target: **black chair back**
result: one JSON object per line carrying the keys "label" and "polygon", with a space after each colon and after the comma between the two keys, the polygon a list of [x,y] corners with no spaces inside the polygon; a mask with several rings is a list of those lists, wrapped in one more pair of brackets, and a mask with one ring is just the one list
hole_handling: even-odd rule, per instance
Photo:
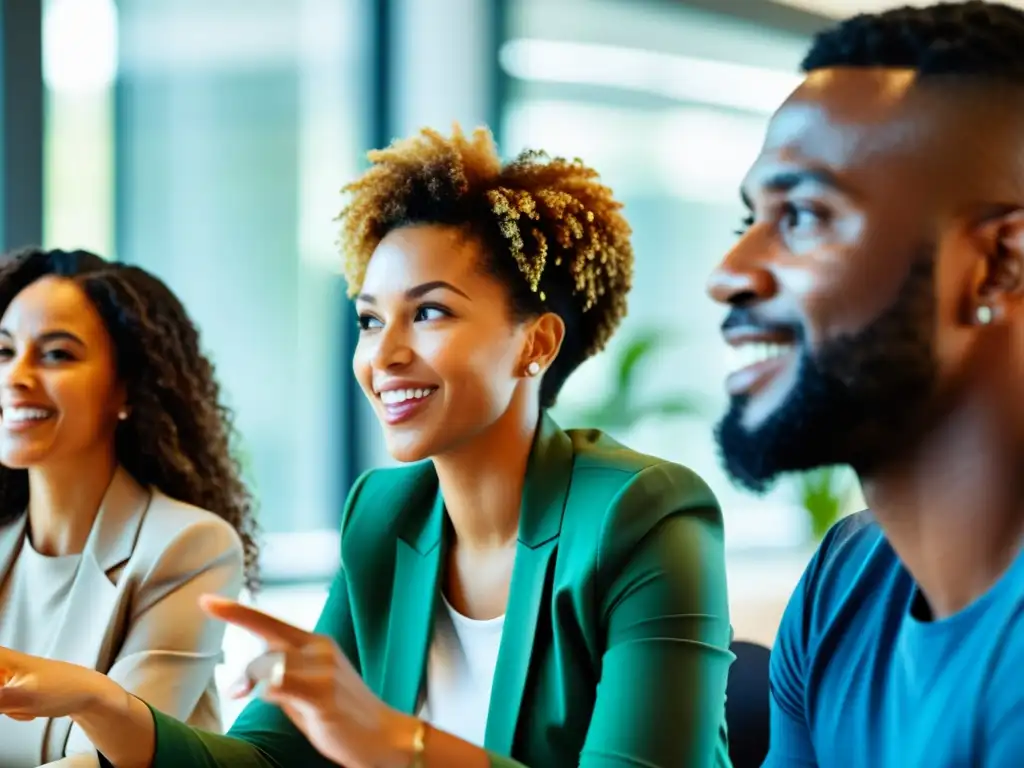
{"label": "black chair back", "polygon": [[736,641],[730,646],[736,658],[730,669],[727,685],[726,716],[729,739],[729,752],[734,768],[760,768],[768,754],[769,736],[769,649],[755,643]]}

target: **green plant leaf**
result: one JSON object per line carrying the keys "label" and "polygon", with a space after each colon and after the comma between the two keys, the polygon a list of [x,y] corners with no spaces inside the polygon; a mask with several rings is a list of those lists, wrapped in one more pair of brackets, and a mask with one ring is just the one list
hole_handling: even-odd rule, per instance
{"label": "green plant leaf", "polygon": [[698,414],[701,409],[696,399],[684,396],[659,400],[639,406],[635,409],[635,420],[651,416],[662,416],[669,417]]}
{"label": "green plant leaf", "polygon": [[834,467],[827,467],[802,473],[798,479],[799,498],[802,506],[808,514],[812,536],[817,540],[821,538],[843,514],[845,504],[852,487],[840,470]]}
{"label": "green plant leaf", "polygon": [[637,377],[641,365],[651,354],[667,344],[676,335],[659,328],[649,328],[636,334],[620,352],[613,367],[614,385],[612,390],[602,402],[580,408],[565,416],[565,423],[610,432],[628,429],[642,419],[650,416],[665,417],[692,415],[703,409],[697,399],[686,394],[664,398],[650,402],[639,402],[636,390]]}
{"label": "green plant leaf", "polygon": [[618,377],[617,384],[619,391],[627,391],[631,389],[639,363],[658,347],[663,345],[665,341],[665,335],[652,329],[639,334],[637,338],[631,341],[619,356]]}

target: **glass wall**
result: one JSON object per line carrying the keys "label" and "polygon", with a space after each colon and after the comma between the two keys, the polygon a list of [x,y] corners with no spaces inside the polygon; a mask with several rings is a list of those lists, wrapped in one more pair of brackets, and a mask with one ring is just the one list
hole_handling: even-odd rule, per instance
{"label": "glass wall", "polygon": [[86,248],[109,258],[115,257],[114,176],[114,100],[118,53],[118,12],[113,0],[45,0],[43,8],[43,68],[45,109],[43,246],[53,248]]}
{"label": "glass wall", "polygon": [[[326,574],[337,560],[336,539],[319,534],[336,530],[350,456],[344,456],[347,430],[342,394],[349,381],[345,325],[349,321],[334,245],[340,186],[357,173],[368,141],[367,92],[371,88],[369,6],[361,0],[221,0],[119,0],[49,0],[44,28],[48,57],[47,245],[84,246],[152,270],[168,282],[190,309],[214,360],[241,433],[244,463],[261,503],[260,521],[268,539],[265,562],[268,576]],[[92,48],[92,74],[64,62],[68,39]]]}
{"label": "glass wall", "polygon": [[[629,316],[609,351],[585,365],[569,383],[556,413],[563,423],[603,421],[629,446],[688,465],[711,483],[725,510],[729,546],[735,549],[791,547],[807,540],[807,518],[799,508],[799,490],[793,483],[783,483],[767,497],[756,498],[734,488],[720,467],[712,427],[725,408],[724,380],[731,364],[718,329],[725,313],[706,298],[704,287],[711,269],[731,245],[743,214],[737,190],[745,170],[758,152],[768,117],[798,81],[798,65],[808,39],[673,4],[651,1],[623,3],[612,0],[519,0],[511,4],[510,35],[499,54],[502,65],[513,79],[503,127],[507,155],[528,146],[583,159],[595,166],[624,202],[635,233],[637,269]],[[651,344],[626,391],[618,391],[623,354]]]}

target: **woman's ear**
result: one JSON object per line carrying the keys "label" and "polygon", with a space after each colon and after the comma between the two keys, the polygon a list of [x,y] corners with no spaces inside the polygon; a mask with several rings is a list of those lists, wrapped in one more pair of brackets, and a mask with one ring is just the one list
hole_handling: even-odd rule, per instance
{"label": "woman's ear", "polygon": [[124,383],[118,383],[114,395],[116,407],[115,411],[118,421],[125,421],[131,416],[131,407],[128,401],[128,397],[127,388]]}
{"label": "woman's ear", "polygon": [[528,327],[522,369],[529,375],[534,375],[548,369],[557,356],[565,336],[565,324],[561,317],[554,313],[548,312],[534,319]]}

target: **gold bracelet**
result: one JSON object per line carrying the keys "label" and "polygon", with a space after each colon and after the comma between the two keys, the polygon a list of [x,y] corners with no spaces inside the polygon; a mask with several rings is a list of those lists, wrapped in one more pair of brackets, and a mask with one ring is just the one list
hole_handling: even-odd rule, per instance
{"label": "gold bracelet", "polygon": [[425,768],[425,754],[426,746],[425,742],[429,726],[425,721],[420,720],[413,735],[412,744],[412,759],[409,768]]}

